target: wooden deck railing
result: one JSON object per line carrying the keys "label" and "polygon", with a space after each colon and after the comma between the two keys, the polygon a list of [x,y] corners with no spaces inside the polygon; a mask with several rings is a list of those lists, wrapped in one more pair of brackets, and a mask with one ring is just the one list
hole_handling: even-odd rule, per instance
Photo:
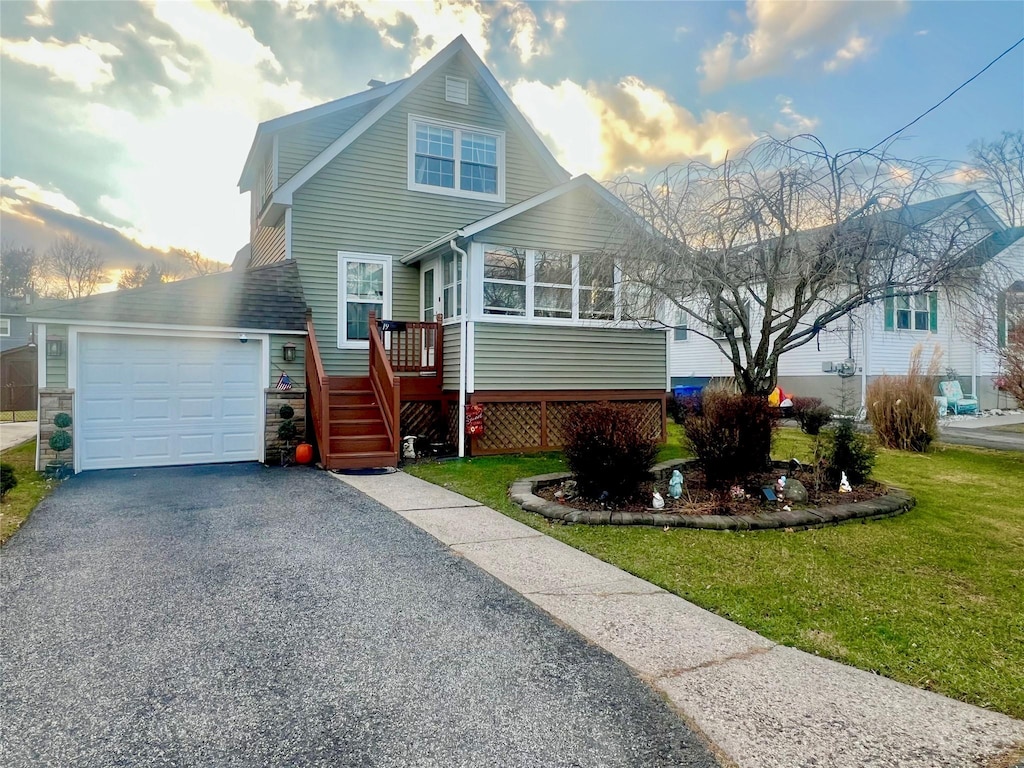
{"label": "wooden deck railing", "polygon": [[397,373],[418,373],[422,375],[432,375],[441,378],[443,370],[443,315],[438,314],[436,322],[393,322],[392,330],[385,330],[389,338],[386,352],[393,371]]}
{"label": "wooden deck railing", "polygon": [[390,449],[394,454],[394,460],[397,467],[399,441],[398,433],[400,421],[400,390],[401,380],[395,375],[378,329],[375,314],[372,310],[369,314],[369,376],[371,385],[380,407],[389,440]]}
{"label": "wooden deck railing", "polygon": [[307,315],[307,332],[305,361],[308,404],[315,435],[321,454],[321,458],[326,461],[329,448],[330,411],[329,406],[329,382],[319,353],[311,317]]}

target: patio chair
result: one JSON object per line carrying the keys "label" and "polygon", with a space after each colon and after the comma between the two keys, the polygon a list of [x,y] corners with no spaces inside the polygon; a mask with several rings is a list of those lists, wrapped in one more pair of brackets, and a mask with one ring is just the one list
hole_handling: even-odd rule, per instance
{"label": "patio chair", "polygon": [[969,413],[973,413],[977,411],[978,407],[978,400],[964,395],[959,381],[943,381],[939,383],[939,391],[947,400],[948,406],[953,409],[954,414]]}

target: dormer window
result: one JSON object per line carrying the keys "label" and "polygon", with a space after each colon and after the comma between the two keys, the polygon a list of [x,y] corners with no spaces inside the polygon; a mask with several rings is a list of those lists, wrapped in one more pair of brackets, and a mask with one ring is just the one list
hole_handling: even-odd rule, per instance
{"label": "dormer window", "polygon": [[410,116],[409,129],[409,189],[419,191],[504,202],[504,134],[500,132]]}

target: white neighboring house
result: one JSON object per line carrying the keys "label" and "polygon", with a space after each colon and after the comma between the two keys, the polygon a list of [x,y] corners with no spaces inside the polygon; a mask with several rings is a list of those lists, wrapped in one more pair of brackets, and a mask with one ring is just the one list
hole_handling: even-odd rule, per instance
{"label": "white neighboring house", "polygon": [[[867,382],[884,374],[905,374],[912,349],[921,344],[925,366],[936,346],[942,353],[941,371],[954,371],[966,394],[978,397],[982,408],[1014,407],[1013,399],[995,389],[994,383],[1000,374],[1000,358],[996,347],[1004,343],[1008,324],[1021,315],[1024,304],[1024,227],[1008,229],[976,194],[963,197],[962,205],[974,206],[991,233],[972,249],[987,276],[997,275],[1003,290],[996,307],[966,310],[954,292],[943,288],[914,296],[894,296],[861,308],[823,328],[811,342],[785,353],[780,360],[778,383],[789,394],[818,397],[835,407],[863,407]],[[672,386],[704,385],[713,380],[732,378],[732,366],[719,344],[682,326],[670,332],[670,373]]]}

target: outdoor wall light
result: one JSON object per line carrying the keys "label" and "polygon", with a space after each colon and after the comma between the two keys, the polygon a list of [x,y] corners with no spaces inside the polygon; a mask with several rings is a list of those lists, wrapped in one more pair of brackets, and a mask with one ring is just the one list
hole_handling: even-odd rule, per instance
{"label": "outdoor wall light", "polygon": [[246,335],[243,333],[239,335],[239,342],[243,344],[247,343],[248,339]]}
{"label": "outdoor wall light", "polygon": [[290,342],[283,345],[282,349],[283,353],[283,358],[285,362],[294,362],[296,359],[296,345]]}
{"label": "outdoor wall light", "polygon": [[46,343],[46,351],[47,357],[62,357],[64,350],[64,341],[62,337],[50,335],[52,336],[47,336]]}

